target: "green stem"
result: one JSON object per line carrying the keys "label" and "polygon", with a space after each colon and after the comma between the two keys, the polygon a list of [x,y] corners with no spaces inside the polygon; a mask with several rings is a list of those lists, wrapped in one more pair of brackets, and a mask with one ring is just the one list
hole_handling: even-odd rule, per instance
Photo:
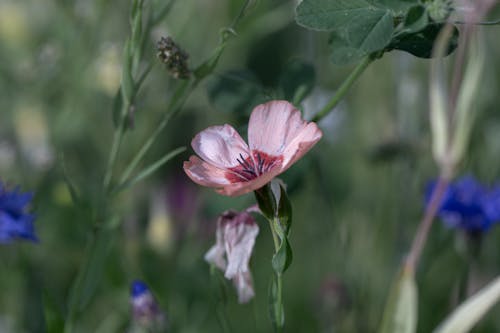
{"label": "green stem", "polygon": [[322,119],[331,112],[334,108],[343,98],[347,92],[353,84],[369,65],[374,61],[375,57],[368,55],[357,65],[347,78],[341,85],[335,94],[325,106],[313,117],[312,121],[317,122]]}
{"label": "green stem", "polygon": [[104,190],[107,191],[111,182],[114,166],[116,162],[118,154],[122,141],[125,129],[126,107],[124,106],[121,113],[120,122],[119,127],[115,128],[113,138],[112,145],[108,162],[103,183]]}
{"label": "green stem", "polygon": [[[283,278],[283,274],[277,271],[274,272],[275,277],[276,287],[276,298],[275,302],[270,306],[273,306],[274,317],[272,321],[274,325],[274,329],[276,333],[281,333],[283,329],[284,325],[284,309],[282,292]],[[280,247],[280,242],[279,237],[275,229],[274,225],[279,223],[278,217],[274,217],[274,221],[270,219],[268,219],[273,239],[275,250],[275,255],[277,254]]]}
{"label": "green stem", "polygon": [[186,90],[189,85],[190,81],[186,80],[181,83],[177,88],[169,104],[168,108],[168,112],[165,113],[162,119],[156,128],[151,135],[143,145],[130,163],[127,167],[120,179],[119,183],[122,184],[128,180],[132,173],[144,157],[163,130],[168,123],[171,117],[175,115],[180,108],[181,108],[190,92],[193,90],[197,83],[197,81],[193,81],[192,87],[186,95]]}

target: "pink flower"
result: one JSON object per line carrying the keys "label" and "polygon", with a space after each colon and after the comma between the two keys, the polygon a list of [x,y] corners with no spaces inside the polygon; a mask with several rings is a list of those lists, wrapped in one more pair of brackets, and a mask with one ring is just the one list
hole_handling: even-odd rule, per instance
{"label": "pink flower", "polygon": [[249,268],[249,262],[258,232],[259,228],[252,216],[246,211],[242,212],[226,211],[219,218],[217,222],[216,243],[205,255],[205,260],[223,270],[227,279],[232,280],[237,290],[239,303],[247,303],[254,295],[253,284],[251,274]]}
{"label": "pink flower", "polygon": [[193,181],[201,185],[215,188],[218,193],[230,196],[238,196],[261,188],[275,177],[285,171],[308,151],[321,139],[322,133],[315,123],[309,123],[302,119],[300,111],[287,101],[272,101],[255,107],[250,117],[248,128],[248,146],[234,128],[228,125],[210,127],[197,134],[192,141],[192,147],[201,158],[192,155],[188,161],[184,162],[184,170]]}

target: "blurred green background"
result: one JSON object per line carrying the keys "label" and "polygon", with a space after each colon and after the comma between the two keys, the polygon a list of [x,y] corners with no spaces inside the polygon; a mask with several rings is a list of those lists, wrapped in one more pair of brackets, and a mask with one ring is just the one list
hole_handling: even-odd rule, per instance
{"label": "blurred green background", "polygon": [[[111,144],[113,129],[111,110],[120,81],[123,44],[130,31],[129,18],[130,2],[121,0],[0,0],[0,180],[10,186],[18,185],[25,191],[33,191],[39,244],[16,244],[0,247],[0,332],[58,332],[62,329],[70,286],[80,266],[93,223],[90,207],[99,206],[99,190]],[[305,30],[294,23],[295,1],[257,1],[242,21],[223,54],[215,73],[200,84],[190,97],[181,113],[172,119],[145,160],[147,165],[180,145],[189,149],[164,167],[152,177],[119,196],[111,210],[121,218],[96,294],[89,295],[88,306],[79,316],[76,332],[124,332],[130,315],[128,287],[133,279],[140,278],[148,283],[168,317],[172,332],[223,332],[220,321],[227,318],[232,332],[271,332],[267,306],[267,290],[271,273],[272,240],[265,220],[259,219],[261,229],[251,262],[257,298],[245,306],[237,304],[234,289],[218,272],[212,272],[202,257],[214,241],[216,216],[227,209],[243,209],[255,203],[252,194],[230,199],[191,183],[182,170],[182,162],[191,155],[190,138],[209,125],[229,123],[244,133],[248,117],[254,105],[270,99],[292,99],[299,85],[309,94],[300,106],[307,118],[321,109],[352,68],[334,66],[329,62],[328,35]],[[325,137],[311,152],[281,177],[287,183],[295,214],[291,239],[295,260],[284,278],[286,332],[373,332],[379,324],[389,287],[409,247],[422,212],[424,187],[438,173],[431,155],[428,115],[428,62],[402,52],[393,52],[371,64],[335,112],[320,122]],[[176,1],[167,16],[150,33],[143,62],[154,64],[134,105],[134,130],[127,133],[116,169],[123,169],[162,116],[176,83],[156,57],[155,43],[162,36],[171,36],[189,54],[192,67],[209,57],[219,41],[219,30],[230,25],[244,1],[234,0]],[[457,285],[464,266],[462,236],[438,223],[434,224],[417,277],[419,285],[419,332],[430,332],[458,304]],[[484,27],[487,47],[487,67],[478,98],[480,107],[462,173],[471,173],[487,184],[500,180],[500,59],[499,26]],[[473,269],[472,287],[479,288],[500,272],[500,228],[493,228],[484,239],[483,250]],[[500,332],[500,308],[496,308],[476,327],[476,332]],[[64,178],[68,177],[81,194],[84,202],[78,208],[73,205]],[[146,1],[153,9],[160,1]]]}

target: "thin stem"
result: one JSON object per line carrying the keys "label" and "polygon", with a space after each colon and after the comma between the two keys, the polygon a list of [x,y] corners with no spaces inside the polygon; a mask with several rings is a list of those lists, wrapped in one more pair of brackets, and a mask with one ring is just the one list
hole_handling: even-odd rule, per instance
{"label": "thin stem", "polygon": [[346,79],[341,85],[335,94],[325,106],[313,117],[312,121],[317,122],[319,121],[331,112],[334,108],[343,98],[347,92],[353,84],[364,71],[373,61],[375,57],[368,55],[358,64]]}
{"label": "thin stem", "polygon": [[424,216],[420,223],[409,254],[405,263],[405,269],[414,272],[416,268],[431,227],[449,183],[450,177],[446,174],[442,174],[439,178],[435,187],[428,205],[427,205]]}
{"label": "thin stem", "polygon": [[103,184],[105,191],[108,189],[112,178],[114,166],[116,162],[120,146],[123,138],[125,127],[126,109],[124,105],[121,115],[119,127],[115,128],[113,138],[112,145],[105,175]]}
{"label": "thin stem", "polygon": [[[186,95],[185,92],[189,84],[189,81],[183,81],[177,88],[174,94],[168,107],[168,112],[165,113],[162,119],[156,128],[151,135],[143,145],[130,163],[127,167],[120,179],[120,184],[124,183],[128,180],[132,173],[144,157],[163,130],[168,123],[171,117],[177,113],[176,111],[181,108],[187,96],[192,90],[192,88]],[[196,81],[193,84],[194,87],[196,85]]]}
{"label": "thin stem", "polygon": [[[274,273],[276,281],[276,302],[271,306],[275,307],[274,311],[284,317],[283,308],[283,299],[282,292],[283,278],[282,280],[283,275],[279,272],[275,271]],[[275,229],[274,225],[279,224],[279,218],[274,216],[274,220],[269,219],[270,228],[273,237],[273,241],[275,249],[275,255],[277,254],[280,247],[280,242],[279,237]],[[282,318],[279,316],[273,319],[277,321],[273,323],[275,324],[274,328],[276,333],[281,333],[284,325],[284,321],[278,321]]]}

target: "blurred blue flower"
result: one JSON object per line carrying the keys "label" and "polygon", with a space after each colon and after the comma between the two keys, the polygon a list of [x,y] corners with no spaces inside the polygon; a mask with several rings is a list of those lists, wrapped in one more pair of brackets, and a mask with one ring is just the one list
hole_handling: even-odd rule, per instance
{"label": "blurred blue flower", "polygon": [[132,282],[130,290],[131,298],[132,311],[134,322],[140,326],[157,331],[163,330],[165,326],[165,317],[158,305],[153,295],[146,284],[140,280],[136,280]]}
{"label": "blurred blue flower", "polygon": [[[500,186],[489,189],[482,185],[473,176],[465,176],[450,184],[449,185],[444,195],[437,214],[447,226],[464,230],[470,233],[480,233],[488,230],[495,222],[500,221]],[[429,203],[432,194],[437,182],[432,182],[428,187],[426,193],[426,204]]]}
{"label": "blurred blue flower", "polygon": [[32,241],[36,242],[38,240],[35,234],[33,223],[34,219],[34,216],[26,211],[33,197],[32,193],[21,193],[17,188],[11,191],[9,191],[0,181],[0,244],[5,244],[20,239]]}

